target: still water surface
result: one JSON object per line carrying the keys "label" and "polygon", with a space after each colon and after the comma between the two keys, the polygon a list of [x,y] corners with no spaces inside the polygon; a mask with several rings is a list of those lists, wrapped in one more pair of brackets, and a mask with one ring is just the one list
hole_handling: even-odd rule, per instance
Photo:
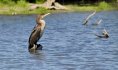
{"label": "still water surface", "polygon": [[[118,70],[118,11],[112,11],[108,12],[98,12],[89,22],[87,26],[82,25],[84,18],[90,14],[92,12],[76,13],[77,12],[71,13],[58,13],[52,14],[48,16],[45,18],[46,24],[46,28],[44,33],[43,36],[39,42],[43,46],[43,50],[39,51],[38,53],[34,54],[29,53],[27,49],[28,47],[28,39],[32,30],[36,23],[35,24],[35,19],[36,15],[20,15],[10,16],[0,15],[0,70]],[[110,38],[106,39],[102,39],[98,38],[93,34],[96,33],[101,34],[101,33],[104,28],[109,32],[110,36]],[[92,24],[94,24],[99,19],[103,20],[101,24],[97,26],[93,26]]]}

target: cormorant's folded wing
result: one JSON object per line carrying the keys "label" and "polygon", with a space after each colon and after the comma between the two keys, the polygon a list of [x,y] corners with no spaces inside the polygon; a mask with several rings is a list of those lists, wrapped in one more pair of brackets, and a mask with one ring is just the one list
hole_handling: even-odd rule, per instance
{"label": "cormorant's folded wing", "polygon": [[41,29],[39,28],[34,28],[29,38],[29,44],[33,44],[32,45],[37,43],[38,39],[39,41]]}

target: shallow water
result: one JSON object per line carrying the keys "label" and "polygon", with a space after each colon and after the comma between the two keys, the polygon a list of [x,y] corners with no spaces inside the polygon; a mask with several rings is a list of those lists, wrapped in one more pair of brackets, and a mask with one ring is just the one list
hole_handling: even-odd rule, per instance
{"label": "shallow water", "polygon": [[[35,19],[36,15],[20,15],[10,16],[0,15],[0,70],[51,70],[118,70],[118,19],[118,11],[112,11],[108,12],[98,12],[89,22],[87,26],[82,25],[84,18],[90,14],[92,12],[76,13],[77,12],[71,13],[64,13],[52,14],[48,16],[45,18],[46,24],[46,28],[44,33],[43,36],[39,42],[43,46],[43,50],[40,51],[35,54],[32,54],[28,52],[28,39],[32,30],[36,23],[35,24]],[[102,39],[98,38],[93,34],[96,33],[101,34],[101,33],[104,28],[109,32],[110,36],[110,38],[106,39]],[[93,26],[97,19],[101,19],[103,20],[100,25],[97,26]]]}

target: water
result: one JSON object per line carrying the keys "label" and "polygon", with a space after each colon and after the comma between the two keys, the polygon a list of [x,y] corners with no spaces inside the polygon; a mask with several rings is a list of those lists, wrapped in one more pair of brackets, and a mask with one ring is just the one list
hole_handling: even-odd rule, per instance
{"label": "water", "polygon": [[[35,19],[36,15],[22,15],[10,16],[0,15],[0,70],[118,70],[118,19],[118,11],[111,11],[109,12],[100,12],[98,13],[89,21],[88,26],[83,26],[82,23],[85,17],[91,13],[92,12],[76,13],[77,12],[71,13],[64,13],[52,14],[48,16],[45,18],[46,24],[46,28],[44,33],[43,36],[39,42],[43,46],[43,50],[42,50],[35,54],[32,54],[28,52],[28,39],[32,30],[36,23],[35,24]],[[110,38],[106,39],[102,39],[95,37],[94,33],[102,34],[101,33],[104,28],[109,32],[110,36]],[[94,24],[97,19],[103,19],[102,23],[101,24],[97,26],[93,26],[92,24]]]}

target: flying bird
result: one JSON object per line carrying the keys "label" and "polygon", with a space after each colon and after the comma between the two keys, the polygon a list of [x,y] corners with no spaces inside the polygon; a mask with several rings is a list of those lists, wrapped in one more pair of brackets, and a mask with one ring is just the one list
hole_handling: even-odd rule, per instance
{"label": "flying bird", "polygon": [[36,21],[37,24],[36,25],[33,29],[31,34],[29,38],[29,48],[28,46],[29,51],[36,50],[40,48],[41,48],[43,47],[39,44],[37,44],[38,40],[42,37],[44,31],[45,25],[45,21],[42,19],[51,13],[46,13],[48,14],[42,14],[37,16]]}
{"label": "flying bird", "polygon": [[96,11],[95,11],[87,17],[86,18],[84,21],[83,25],[86,25],[91,17],[96,14]]}

